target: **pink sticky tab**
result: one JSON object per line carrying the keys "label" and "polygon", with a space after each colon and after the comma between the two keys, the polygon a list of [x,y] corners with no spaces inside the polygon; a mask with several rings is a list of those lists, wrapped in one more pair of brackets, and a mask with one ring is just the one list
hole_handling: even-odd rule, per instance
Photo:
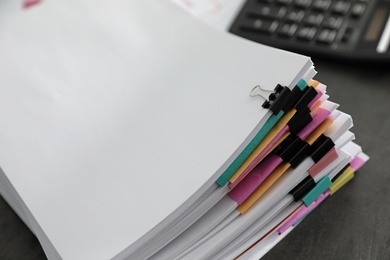
{"label": "pink sticky tab", "polygon": [[306,206],[302,206],[292,217],[288,220],[277,230],[279,234],[283,233],[288,229],[295,223],[297,222],[307,214],[311,212],[314,209],[323,201],[328,197],[330,193],[330,189],[328,189],[323,193],[312,203],[307,207]]}
{"label": "pink sticky tab", "polygon": [[312,108],[315,103],[320,99],[323,94],[321,91],[316,89],[317,93],[317,94],[314,98],[308,105],[309,108]]}
{"label": "pink sticky tab", "polygon": [[360,168],[365,164],[365,161],[362,159],[358,157],[354,158],[350,163],[350,166],[356,171]]}
{"label": "pink sticky tab", "polygon": [[233,188],[238,185],[241,181],[248,173],[248,172],[256,166],[262,157],[263,158],[270,150],[281,138],[289,129],[287,124],[282,129],[258,155],[253,160],[246,168],[241,174],[234,182],[229,184],[229,188]]}
{"label": "pink sticky tab", "polygon": [[275,155],[271,155],[253,169],[237,186],[227,194],[240,205],[253,193],[256,189],[272,172],[283,160],[279,156]]}
{"label": "pink sticky tab", "polygon": [[310,176],[314,178],[318,173],[319,173],[327,166],[332,162],[338,158],[338,155],[336,149],[333,147],[329,152],[325,154],[325,156],[310,168],[309,171]]}
{"label": "pink sticky tab", "polygon": [[298,136],[303,140],[313,131],[330,115],[330,111],[327,110],[322,108],[318,108],[315,113],[313,117],[313,120],[307,125],[299,132]]}
{"label": "pink sticky tab", "polygon": [[24,0],[23,3],[23,9],[28,9],[36,5],[41,3],[41,0]]}

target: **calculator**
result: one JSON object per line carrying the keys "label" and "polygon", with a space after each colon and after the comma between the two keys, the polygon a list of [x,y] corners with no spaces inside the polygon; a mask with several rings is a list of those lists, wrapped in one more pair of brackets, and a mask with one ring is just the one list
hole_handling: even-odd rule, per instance
{"label": "calculator", "polygon": [[349,61],[390,61],[390,0],[348,0],[344,1],[338,0],[246,0],[238,12],[229,28],[230,32],[234,34],[256,42],[314,57],[319,56]]}

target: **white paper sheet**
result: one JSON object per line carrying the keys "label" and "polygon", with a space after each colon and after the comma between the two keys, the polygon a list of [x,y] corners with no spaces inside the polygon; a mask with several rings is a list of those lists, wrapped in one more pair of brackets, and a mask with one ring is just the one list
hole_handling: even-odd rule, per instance
{"label": "white paper sheet", "polygon": [[265,112],[261,107],[262,100],[249,98],[249,92],[257,83],[272,89],[277,83],[293,86],[311,65],[310,58],[259,45],[233,36],[217,32],[200,23],[168,1],[129,1],[89,0],[67,1],[47,0],[43,4],[16,14],[0,24],[0,125],[0,165],[40,227],[63,259],[107,259],[113,257],[138,239],[191,197],[214,173],[214,180],[227,165],[226,162],[256,126]]}

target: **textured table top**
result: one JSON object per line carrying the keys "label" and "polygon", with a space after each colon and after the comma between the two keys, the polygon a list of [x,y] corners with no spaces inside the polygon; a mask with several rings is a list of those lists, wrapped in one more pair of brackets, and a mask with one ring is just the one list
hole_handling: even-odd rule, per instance
{"label": "textured table top", "polygon": [[311,214],[292,232],[262,259],[351,259],[390,259],[390,164],[388,158],[390,147],[390,65],[367,66],[350,64],[340,64],[313,59],[318,72],[316,79],[327,85],[331,100],[340,104],[339,110],[351,114],[355,125],[351,130],[356,136],[356,141],[371,158],[356,174],[355,178],[332,197],[321,205]]}
{"label": "textured table top", "polygon": [[[334,259],[352,260],[361,259],[390,259],[390,177],[389,162],[387,158],[390,153],[390,66],[366,66],[313,59],[315,65],[318,72],[316,79],[328,86],[331,101],[341,104],[339,109],[351,115],[354,121],[354,126],[351,130],[356,134],[356,141],[370,157],[368,163],[356,173],[356,177],[336,194],[323,203],[262,259],[298,259],[302,260],[323,259],[329,260]],[[47,259],[38,241],[24,224],[0,196],[0,259]]]}

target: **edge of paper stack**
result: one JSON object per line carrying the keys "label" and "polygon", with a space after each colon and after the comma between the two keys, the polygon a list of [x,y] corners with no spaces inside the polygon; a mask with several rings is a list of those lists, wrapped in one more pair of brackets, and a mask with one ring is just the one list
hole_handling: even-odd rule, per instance
{"label": "edge of paper stack", "polygon": [[[350,130],[353,125],[351,116],[338,109],[339,105],[329,100],[325,85],[312,79],[316,73],[313,68],[301,68],[307,72],[299,82],[292,89],[279,85],[270,94],[260,86],[253,89],[250,95],[259,100],[259,111],[262,103],[267,112],[266,117],[258,124],[262,126],[219,178],[210,187],[197,191],[202,194],[195,200],[186,202],[185,206],[165,219],[141,238],[113,258],[118,259],[259,259],[298,225],[311,212],[325,200],[330,198],[351,179],[369,158],[355,141],[355,135]],[[34,219],[18,193],[7,180],[5,173],[0,174],[0,186],[2,194],[22,219],[38,237],[49,259],[62,259],[46,233]]]}
{"label": "edge of paper stack", "polygon": [[[338,109],[339,105],[330,101],[326,91],[326,86],[314,80],[310,80],[308,84],[302,79],[292,90],[279,85],[262,106],[274,111],[254,140],[248,146],[217,181],[227,195],[221,194],[214,205],[185,231],[153,255],[149,259],[259,259],[290,232],[309,214],[325,200],[331,198],[334,194],[354,177],[356,172],[370,159],[355,142],[355,136],[350,130],[353,125],[351,116]],[[242,156],[247,148],[251,151],[246,156]],[[284,96],[284,91],[289,93],[289,97]],[[259,98],[265,99],[261,92]],[[262,91],[260,86],[258,91]]]}

